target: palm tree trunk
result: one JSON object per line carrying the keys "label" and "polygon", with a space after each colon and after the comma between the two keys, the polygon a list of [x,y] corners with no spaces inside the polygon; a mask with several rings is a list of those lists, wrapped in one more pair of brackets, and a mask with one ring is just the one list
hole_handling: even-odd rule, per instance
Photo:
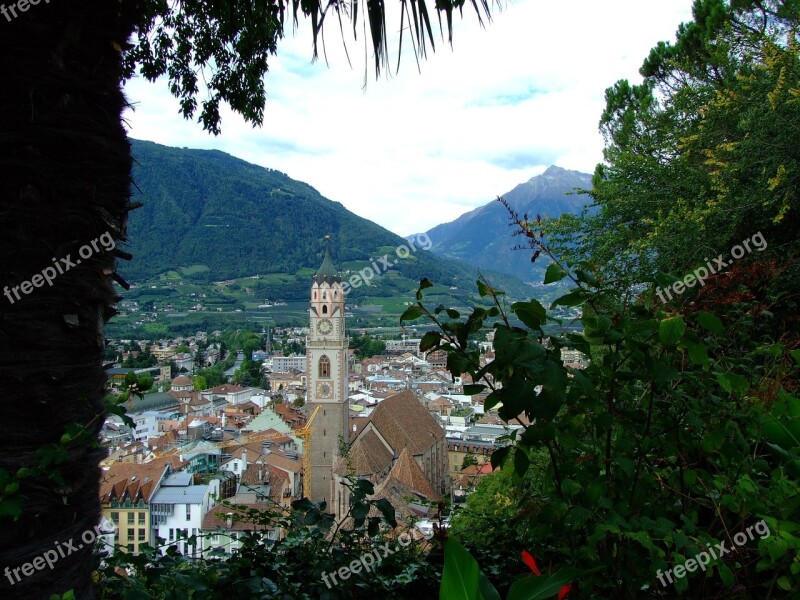
{"label": "palm tree trunk", "polygon": [[[112,316],[115,297],[112,280],[116,252],[105,241],[124,239],[128,207],[131,162],[130,149],[120,118],[126,102],[120,89],[120,49],[132,31],[137,1],[42,0],[24,10],[6,0],[4,14],[0,14],[0,301],[0,477],[27,467],[32,475],[22,477],[19,490],[0,487],[0,595],[4,598],[44,598],[73,589],[77,598],[92,598],[92,546],[80,538],[100,521],[98,462],[104,452],[84,439],[61,439],[73,423],[85,427],[93,441],[104,421],[104,323]],[[56,548],[59,556],[45,565],[35,559]],[[22,511],[16,519],[6,514],[18,504]],[[48,454],[56,459],[47,465]]]}

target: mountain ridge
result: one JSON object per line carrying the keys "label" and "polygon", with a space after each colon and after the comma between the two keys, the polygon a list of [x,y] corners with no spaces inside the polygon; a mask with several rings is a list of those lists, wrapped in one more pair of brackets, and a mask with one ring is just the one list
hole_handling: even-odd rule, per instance
{"label": "mountain ridge", "polygon": [[[539,280],[546,265],[539,263],[532,265],[530,261],[530,252],[511,250],[518,245],[509,226],[509,214],[501,203],[493,201],[474,209],[449,222],[435,226],[426,232],[433,243],[432,251],[442,256],[459,259],[479,268],[489,268],[509,274],[528,282]],[[538,214],[555,218],[565,213],[579,213],[591,202],[586,195],[575,193],[575,189],[591,189],[591,175],[553,165],[543,172],[516,186],[501,197],[521,216],[528,214],[530,218]]]}
{"label": "mountain ridge", "polygon": [[[365,268],[384,255],[407,243],[406,239],[347,210],[342,203],[327,199],[309,184],[291,178],[282,172],[252,164],[221,151],[173,148],[147,141],[131,140],[134,168],[133,201],[143,201],[143,206],[131,213],[128,230],[133,261],[118,265],[122,277],[137,283],[177,270],[184,278],[207,283],[262,274],[297,274],[308,268],[317,269],[324,255],[324,236],[331,234],[331,251],[337,266],[345,272]],[[389,277],[379,277],[380,295],[410,292],[409,288],[425,276],[443,285],[474,289],[476,268],[427,251],[419,238],[416,251],[398,261]],[[270,297],[306,298],[307,287],[301,276],[291,283],[274,283]],[[508,278],[502,283],[522,291],[522,283]]]}

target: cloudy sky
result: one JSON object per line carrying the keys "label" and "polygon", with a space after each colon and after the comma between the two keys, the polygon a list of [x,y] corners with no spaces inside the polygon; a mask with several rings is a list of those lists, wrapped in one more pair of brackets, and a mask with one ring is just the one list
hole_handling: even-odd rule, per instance
{"label": "cloudy sky", "polygon": [[[691,19],[691,0],[513,0],[482,30],[468,2],[462,20],[455,18],[454,47],[440,43],[418,71],[412,55],[403,56],[399,73],[376,80],[371,70],[365,91],[363,41],[347,40],[353,67],[346,60],[338,28],[331,28],[326,35],[329,62],[311,63],[311,30],[305,25],[282,41],[267,76],[267,103],[263,127],[254,129],[228,110],[223,112],[222,133],[218,138],[204,132],[199,124],[183,120],[164,80],[152,84],[136,78],[127,84],[126,93],[136,109],[126,114],[131,136],[171,146],[218,149],[255,164],[277,169],[318,189],[325,197],[343,203],[348,209],[401,235],[424,231],[486,203],[553,165],[590,172],[602,157],[602,139],[597,130],[605,89],[621,78],[639,81],[638,69],[651,47],[661,40],[673,40],[678,24]],[[399,28],[399,14],[390,12],[387,22],[390,31]],[[397,43],[390,45],[391,62],[396,65]]]}

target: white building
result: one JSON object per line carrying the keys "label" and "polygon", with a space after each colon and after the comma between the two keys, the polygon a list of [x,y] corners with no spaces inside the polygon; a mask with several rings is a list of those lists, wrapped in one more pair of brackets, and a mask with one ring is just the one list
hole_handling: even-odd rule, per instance
{"label": "white building", "polygon": [[208,400],[223,400],[232,405],[242,404],[248,402],[252,396],[259,394],[263,394],[264,390],[258,388],[244,387],[233,384],[224,384],[202,391],[201,396]]}
{"label": "white building", "polygon": [[[219,495],[219,480],[213,479],[207,484],[193,485],[193,474],[186,472],[179,472],[167,477],[153,496],[150,502],[152,525],[155,536],[165,539],[168,545],[176,545],[179,553],[198,557],[201,551],[199,544],[189,544],[188,537],[200,535],[204,516],[216,504],[214,498]],[[165,554],[167,545],[161,549]]]}
{"label": "white building", "polygon": [[419,347],[421,340],[420,338],[405,339],[405,338],[401,340],[386,340],[386,352],[393,353],[397,352],[401,353],[406,352],[410,352],[414,354],[419,354]]}
{"label": "white building", "polygon": [[290,355],[292,356],[274,356],[271,360],[271,369],[273,373],[287,373],[291,371],[302,372],[306,372],[307,360],[306,356]]}
{"label": "white building", "polygon": [[174,411],[165,412],[159,411],[146,411],[139,414],[130,414],[135,424],[135,429],[133,432],[134,440],[139,441],[145,441],[151,438],[161,436],[158,425],[160,421],[168,420],[174,413]]}

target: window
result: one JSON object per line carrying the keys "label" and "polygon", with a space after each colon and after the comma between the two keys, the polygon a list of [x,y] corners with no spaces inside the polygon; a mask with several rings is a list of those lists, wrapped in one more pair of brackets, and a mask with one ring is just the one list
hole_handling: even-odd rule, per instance
{"label": "window", "polygon": [[175,532],[174,528],[170,528],[169,531],[169,541],[173,541],[174,539],[174,532]]}
{"label": "window", "polygon": [[127,514],[127,522],[129,525],[133,525],[134,523],[134,513],[130,512],[128,513]]}
{"label": "window", "polygon": [[240,463],[236,462],[234,464],[234,471],[238,472],[239,468],[239,464]]}
{"label": "window", "polygon": [[145,518],[146,520],[145,514],[144,512],[140,512],[138,515],[138,525],[145,525]]}
{"label": "window", "polygon": [[322,313],[327,315],[328,313],[328,309],[327,305],[323,305],[322,309]]}
{"label": "window", "polygon": [[114,523],[118,525],[119,523],[119,512],[111,512],[111,519]]}
{"label": "window", "polygon": [[186,521],[190,521],[191,519],[191,505],[187,504],[186,507]]}
{"label": "window", "polygon": [[131,543],[132,544],[128,544],[127,548],[130,553],[134,553],[135,551],[135,544]]}
{"label": "window", "polygon": [[146,529],[142,528],[141,527],[138,531],[138,541],[142,542],[147,540],[146,539]]}
{"label": "window", "polygon": [[132,528],[128,528],[127,533],[127,539],[129,540],[133,540],[135,537],[135,530]]}
{"label": "window", "polygon": [[323,355],[319,361],[319,368],[318,370],[320,378],[330,378],[331,374],[331,364],[329,359],[327,355]]}

